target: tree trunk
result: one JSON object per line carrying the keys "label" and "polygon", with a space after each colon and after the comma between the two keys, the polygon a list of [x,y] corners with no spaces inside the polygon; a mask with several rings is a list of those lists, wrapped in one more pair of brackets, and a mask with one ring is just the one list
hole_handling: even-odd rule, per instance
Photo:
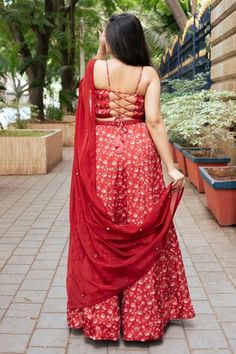
{"label": "tree trunk", "polygon": [[[43,88],[45,77],[45,68],[42,67],[45,66],[45,60],[40,63],[35,62],[34,64],[27,65],[26,73],[28,77],[29,91],[29,103],[32,105],[37,106],[38,118],[42,120],[44,119],[44,115],[43,92]],[[30,61],[28,59],[32,59],[30,50],[25,40],[22,31],[16,23],[14,24],[8,24],[13,34],[14,38],[17,43],[21,45],[20,52],[24,62]],[[38,33],[38,41],[39,41],[36,52],[37,52],[36,56],[43,54],[44,50],[41,48],[44,47],[44,43],[42,46],[42,40],[40,40],[40,33]],[[35,113],[36,109],[32,108],[31,110]]]}
{"label": "tree trunk", "polygon": [[[51,32],[45,31],[45,33],[41,33],[36,28],[35,31],[37,38],[36,58],[40,58],[36,62],[31,64],[27,69],[26,72],[28,76],[29,86],[29,100],[30,104],[37,107],[38,115],[39,120],[45,120],[44,113],[44,91],[46,72],[46,63],[48,54],[49,46],[49,40]],[[31,112],[35,114],[35,110],[32,106]]]}
{"label": "tree trunk", "polygon": [[187,21],[187,17],[184,12],[179,2],[179,0],[166,0],[166,2],[171,11],[172,14],[175,19],[175,20],[181,31],[183,31],[185,27]]}
{"label": "tree trunk", "polygon": [[[29,87],[29,100],[30,104],[37,106],[38,113],[38,117],[42,120],[44,119],[44,115],[43,92],[45,84],[46,68],[47,59],[49,47],[49,42],[53,27],[50,25],[45,25],[43,31],[37,24],[33,23],[31,27],[35,34],[37,39],[36,46],[36,52],[33,57],[28,44],[24,35],[24,28],[21,28],[21,24],[18,22],[11,22],[9,19],[7,22],[10,29],[13,35],[15,42],[20,45],[19,53],[20,53],[26,68],[26,72],[28,77]],[[54,21],[55,12],[54,9],[53,0],[44,0],[44,10],[42,14],[52,25]]]}
{"label": "tree trunk", "polygon": [[31,109],[31,115],[33,116],[37,114],[37,118],[41,120],[45,120],[44,112],[43,95],[43,88],[42,88],[38,87],[40,88],[35,88],[29,89],[29,101],[32,106]]}
{"label": "tree trunk", "polygon": [[[44,121],[44,102],[43,104],[44,96],[44,92],[46,72],[47,59],[48,55],[50,38],[52,31],[53,27],[44,25],[44,31],[41,31],[37,25],[33,25],[32,28],[35,33],[37,39],[36,56],[35,54],[36,60],[35,64],[31,64],[31,70],[28,75],[29,79],[29,100],[32,105],[36,105],[39,111],[38,118]],[[54,22],[54,8],[52,0],[44,0],[44,15],[47,20],[53,24]]]}
{"label": "tree trunk", "polygon": [[197,0],[192,0],[191,11],[192,15],[194,15],[196,13],[197,9]]}
{"label": "tree trunk", "polygon": [[30,67],[27,71],[28,78],[29,84],[29,103],[32,105],[31,110],[31,115],[33,116],[37,116],[38,119],[43,120],[45,119],[44,113],[43,94],[43,86],[35,86],[35,83],[37,79],[36,75],[32,72],[31,68]]}
{"label": "tree trunk", "polygon": [[67,66],[62,69],[61,77],[61,81],[62,89],[60,93],[60,97],[61,109],[65,112],[63,113],[73,112],[72,97],[72,95],[74,91],[74,68],[69,66]]}
{"label": "tree trunk", "polygon": [[75,7],[78,0],[70,0],[70,3],[67,7],[64,0],[58,0],[58,4],[59,16],[58,20],[59,22],[59,31],[65,35],[60,38],[67,38],[66,41],[62,39],[58,41],[61,54],[61,84],[60,101],[61,109],[65,112],[72,112],[73,110],[72,100],[75,94],[75,80],[74,76],[75,66],[75,48],[76,44],[75,27]]}

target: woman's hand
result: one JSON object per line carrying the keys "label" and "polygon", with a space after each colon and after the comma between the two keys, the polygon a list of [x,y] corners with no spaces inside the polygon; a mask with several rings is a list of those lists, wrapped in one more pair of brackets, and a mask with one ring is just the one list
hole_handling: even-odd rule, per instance
{"label": "woman's hand", "polygon": [[101,54],[105,55],[106,53],[105,37],[105,32],[103,29],[102,33],[99,29],[98,31],[99,33],[99,45],[98,52]]}
{"label": "woman's hand", "polygon": [[185,177],[177,168],[173,167],[172,169],[168,171],[168,175],[173,179],[173,189],[180,189],[184,187],[185,181]]}

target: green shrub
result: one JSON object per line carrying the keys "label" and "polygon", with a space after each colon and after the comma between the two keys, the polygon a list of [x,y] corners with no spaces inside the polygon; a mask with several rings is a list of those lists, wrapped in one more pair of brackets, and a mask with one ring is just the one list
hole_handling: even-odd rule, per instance
{"label": "green shrub", "polygon": [[177,97],[188,94],[192,94],[203,89],[207,84],[207,78],[209,77],[209,73],[199,73],[201,74],[197,74],[193,80],[183,79],[177,79],[171,80],[167,79],[162,81],[162,101],[164,102],[170,98]]}
{"label": "green shrub", "polygon": [[46,110],[46,118],[49,120],[54,120],[61,121],[63,117],[63,113],[60,108],[53,106],[48,106]]}
{"label": "green shrub", "polygon": [[215,148],[215,140],[214,133],[216,129],[220,128],[233,130],[236,126],[236,94],[228,91],[220,92],[212,90],[204,90],[179,96],[175,95],[171,96],[167,99],[162,100],[162,111],[164,120],[171,140],[186,146],[189,145],[193,146],[196,145],[209,147],[213,149]]}
{"label": "green shrub", "polygon": [[20,119],[18,117],[12,125],[13,126],[17,129],[27,129],[28,127],[28,121],[26,120]]}
{"label": "green shrub", "polygon": [[19,129],[4,129],[0,130],[0,136],[3,137],[39,137],[44,136],[52,132],[53,131],[46,131],[30,130],[32,129],[26,130],[22,130],[21,128]]}

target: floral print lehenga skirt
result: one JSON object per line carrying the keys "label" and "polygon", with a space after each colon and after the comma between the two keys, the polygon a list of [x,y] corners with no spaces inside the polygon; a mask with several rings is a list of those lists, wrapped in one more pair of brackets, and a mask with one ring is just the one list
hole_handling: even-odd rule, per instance
{"label": "floral print lehenga skirt", "polygon": [[[164,240],[161,252],[157,254],[156,262],[153,266],[142,278],[119,294],[92,306],[67,310],[67,320],[69,328],[82,329],[84,335],[96,340],[119,340],[121,333],[125,341],[139,341],[156,340],[163,335],[165,325],[172,319],[187,319],[195,316],[188,287],[184,266],[174,223],[172,222],[168,232]],[[142,224],[143,219],[152,209],[157,202],[164,187],[163,173],[159,154],[150,136],[145,123],[140,122],[136,124],[125,124],[122,134],[123,143],[118,152],[114,145],[114,141],[119,127],[113,124],[96,124],[96,144],[97,192],[102,199],[113,221],[119,224],[135,223]]]}

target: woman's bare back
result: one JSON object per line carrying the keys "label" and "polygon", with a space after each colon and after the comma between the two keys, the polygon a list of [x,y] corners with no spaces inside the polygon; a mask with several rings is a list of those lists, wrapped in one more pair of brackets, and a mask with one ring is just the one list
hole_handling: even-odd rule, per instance
{"label": "woman's bare back", "polygon": [[[112,89],[121,92],[130,93],[134,93],[137,84],[140,76],[141,66],[136,66],[128,65],[114,58],[109,60],[108,59],[109,72],[111,84]],[[94,82],[95,88],[100,89],[108,89],[109,87],[106,65],[106,60],[97,60],[94,67]],[[145,95],[146,90],[149,82],[150,77],[147,72],[148,67],[143,67],[142,79],[141,79],[138,91],[139,94]]]}
{"label": "woman's bare back", "polygon": [[135,66],[127,65],[116,59],[112,59],[110,60],[97,60],[94,67],[94,85],[96,90],[110,90],[109,94],[111,113],[113,117],[109,119],[111,120],[123,114],[124,119],[132,118],[132,111],[136,109],[137,97],[138,96],[144,100],[145,93],[149,82],[148,79],[147,67]]}

